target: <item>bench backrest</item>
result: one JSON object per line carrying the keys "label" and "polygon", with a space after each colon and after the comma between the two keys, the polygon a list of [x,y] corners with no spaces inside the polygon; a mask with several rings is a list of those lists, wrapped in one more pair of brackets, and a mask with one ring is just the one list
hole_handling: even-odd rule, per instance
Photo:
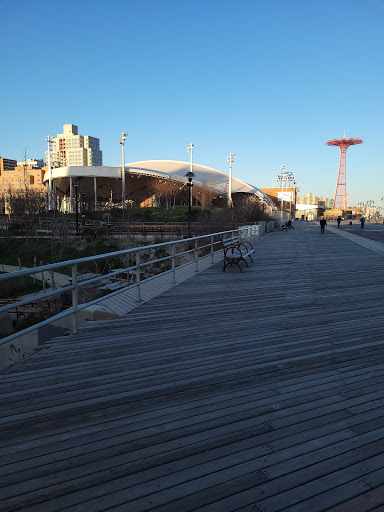
{"label": "bench backrest", "polygon": [[237,245],[242,242],[238,236],[236,236],[232,237],[226,238],[221,241],[224,248],[225,248]]}

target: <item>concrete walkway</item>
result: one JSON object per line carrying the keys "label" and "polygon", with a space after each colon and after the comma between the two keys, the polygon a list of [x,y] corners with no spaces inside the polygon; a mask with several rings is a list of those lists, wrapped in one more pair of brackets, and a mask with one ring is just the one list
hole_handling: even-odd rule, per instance
{"label": "concrete walkway", "polygon": [[[67,286],[70,282],[70,277],[66,275],[57,272],[53,272],[54,280],[57,287]],[[5,272],[15,272],[21,270],[27,269],[29,267],[22,267],[10,265],[4,265],[0,263],[0,271]],[[45,272],[44,279],[49,282],[52,287],[52,272]],[[42,281],[43,277],[41,273],[36,273],[36,279]]]}
{"label": "concrete walkway", "polygon": [[319,225],[298,221],[292,231],[271,233],[255,244],[257,261],[242,273],[235,267],[223,273],[219,263],[117,319],[91,323],[76,336],[57,338],[34,356],[0,375],[0,507],[2,512],[24,510],[31,512],[85,511],[144,512],[322,512],[359,512],[384,509],[384,378],[383,307],[384,255],[369,244],[364,246],[330,226],[323,235]]}

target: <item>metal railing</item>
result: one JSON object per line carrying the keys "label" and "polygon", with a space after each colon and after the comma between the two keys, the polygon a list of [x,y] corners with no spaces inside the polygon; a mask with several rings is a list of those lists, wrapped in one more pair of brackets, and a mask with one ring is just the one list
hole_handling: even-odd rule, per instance
{"label": "metal railing", "polygon": [[[172,273],[172,282],[176,285],[176,270],[194,263],[196,273],[199,271],[199,261],[203,258],[211,257],[211,263],[214,263],[214,255],[221,250],[221,240],[226,237],[237,235],[244,239],[248,239],[260,236],[260,227],[256,225],[244,226],[238,229],[185,239],[144,246],[98,255],[61,262],[8,273],[0,274],[0,282],[3,281],[46,272],[54,272],[65,267],[71,267],[71,284],[26,298],[10,304],[0,307],[0,313],[57,296],[65,292],[71,292],[71,307],[51,317],[6,337],[0,340],[0,344],[11,341],[17,337],[28,333],[38,328],[73,314],[72,325],[72,332],[77,333],[79,329],[79,312],[84,309],[119,293],[129,287],[136,287],[136,301],[141,302],[141,284],[162,275]],[[135,276],[135,282],[109,294],[87,302],[79,304],[79,289],[127,272],[127,280],[130,273]],[[132,257],[135,264],[90,278],[82,280],[79,271],[79,266],[89,262],[93,262],[123,256]],[[169,262],[169,269],[145,279],[141,279],[142,269],[163,262]],[[145,261],[144,253],[152,253],[161,248],[170,249],[170,254]],[[188,262],[180,262],[180,260],[189,258]],[[181,246],[181,251],[176,250]]]}

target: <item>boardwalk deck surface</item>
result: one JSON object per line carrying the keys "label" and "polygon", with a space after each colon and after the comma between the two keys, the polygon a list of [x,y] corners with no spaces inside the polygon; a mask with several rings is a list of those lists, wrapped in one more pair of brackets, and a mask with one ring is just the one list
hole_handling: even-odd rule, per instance
{"label": "boardwalk deck surface", "polygon": [[24,510],[31,512],[146,512],[244,512],[311,511],[358,512],[384,510],[384,337],[383,293],[384,255],[329,230],[321,236],[319,226],[297,221],[295,230],[270,234],[255,244],[257,261],[241,274],[236,267],[223,273],[219,264],[153,299],[120,319],[91,324],[77,336],[57,338],[44,350],[1,374],[0,445],[0,511],[5,512]]}

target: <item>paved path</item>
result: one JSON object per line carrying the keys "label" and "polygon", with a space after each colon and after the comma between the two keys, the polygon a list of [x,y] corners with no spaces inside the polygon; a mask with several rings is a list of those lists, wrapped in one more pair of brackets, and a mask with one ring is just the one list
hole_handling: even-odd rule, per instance
{"label": "paved path", "polygon": [[384,406],[383,283],[384,255],[340,234],[331,226],[322,236],[318,224],[296,222],[296,230],[272,233],[256,243],[257,261],[242,274],[235,267],[224,274],[217,265],[134,310],[123,318],[91,324],[77,336],[59,338],[28,360],[9,369],[0,378],[2,396],[0,415],[0,505],[1,512],[23,510],[30,512],[145,512],[230,512],[325,511],[344,512],[383,511],[384,499]]}
{"label": "paved path", "polygon": [[[66,275],[57,272],[53,272],[55,284],[60,287],[63,286],[67,286],[70,282],[70,277]],[[4,265],[0,263],[0,271],[5,272],[15,272],[19,270],[24,270],[30,267],[22,267],[10,265]],[[48,281],[52,284],[52,273],[47,271],[44,275],[44,279]],[[42,281],[43,277],[41,273],[36,273],[36,279]]]}

